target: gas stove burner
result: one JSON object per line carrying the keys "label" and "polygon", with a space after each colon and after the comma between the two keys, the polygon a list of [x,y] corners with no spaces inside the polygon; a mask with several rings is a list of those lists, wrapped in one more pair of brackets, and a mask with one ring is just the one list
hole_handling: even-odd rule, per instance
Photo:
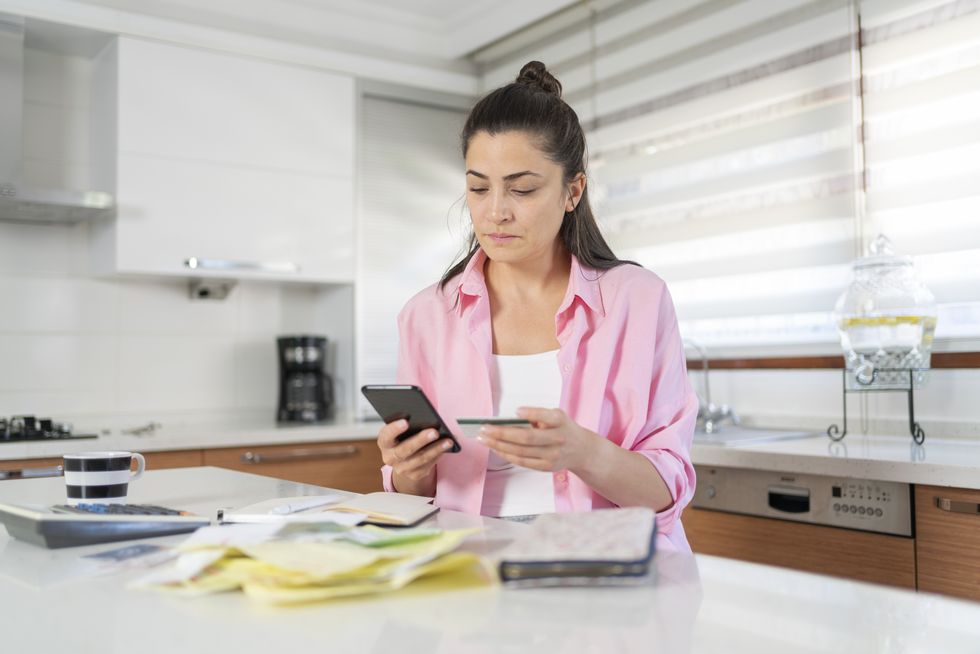
{"label": "gas stove burner", "polygon": [[68,423],[53,422],[50,418],[40,418],[25,415],[8,418],[0,418],[0,442],[9,442],[74,439],[87,439],[96,438],[97,434],[72,434],[72,426]]}

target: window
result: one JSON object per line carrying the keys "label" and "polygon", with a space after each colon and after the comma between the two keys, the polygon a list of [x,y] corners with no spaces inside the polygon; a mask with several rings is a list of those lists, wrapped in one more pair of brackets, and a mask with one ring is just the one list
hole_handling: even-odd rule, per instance
{"label": "window", "polygon": [[[486,89],[508,82],[529,59],[542,59],[563,83],[565,96],[588,130],[593,201],[607,237],[620,257],[635,259],[668,281],[685,335],[715,348],[813,344],[836,350],[837,334],[831,313],[850,278],[850,263],[878,231],[886,233],[903,253],[915,255],[920,273],[942,303],[937,336],[980,336],[980,266],[966,264],[980,255],[980,91],[980,3],[871,0],[861,3],[863,49],[857,49],[858,13],[848,0],[624,1],[581,5],[477,54]],[[861,115],[867,119],[866,137],[861,139]]]}
{"label": "window", "polygon": [[980,334],[980,218],[980,2],[888,2],[877,0],[862,2],[865,138],[868,181],[866,233],[886,232],[900,251],[914,256],[919,272],[941,305],[936,337],[971,337]]}

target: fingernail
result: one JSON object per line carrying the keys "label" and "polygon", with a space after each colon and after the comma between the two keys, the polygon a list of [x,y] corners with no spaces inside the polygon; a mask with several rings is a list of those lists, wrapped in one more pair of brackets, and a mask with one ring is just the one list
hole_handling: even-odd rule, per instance
{"label": "fingernail", "polygon": [[427,439],[428,441],[432,441],[436,440],[439,436],[437,432],[433,431],[431,431],[428,435]]}
{"label": "fingernail", "polygon": [[485,442],[485,440],[482,436],[478,435],[476,438],[477,441],[483,443]]}
{"label": "fingernail", "polygon": [[452,443],[451,442],[447,440],[447,441],[443,443],[442,448],[443,450],[447,450],[451,448],[452,447]]}

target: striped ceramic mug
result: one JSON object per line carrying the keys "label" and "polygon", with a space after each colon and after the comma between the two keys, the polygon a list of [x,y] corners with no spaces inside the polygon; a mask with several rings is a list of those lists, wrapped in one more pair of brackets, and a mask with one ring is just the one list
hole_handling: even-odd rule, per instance
{"label": "striped ceramic mug", "polygon": [[[142,454],[122,451],[69,453],[63,456],[64,475],[66,484],[67,498],[69,504],[76,504],[81,502],[109,504],[126,502],[129,482],[138,479],[145,471],[145,460]],[[132,461],[136,459],[138,469],[131,471]]]}

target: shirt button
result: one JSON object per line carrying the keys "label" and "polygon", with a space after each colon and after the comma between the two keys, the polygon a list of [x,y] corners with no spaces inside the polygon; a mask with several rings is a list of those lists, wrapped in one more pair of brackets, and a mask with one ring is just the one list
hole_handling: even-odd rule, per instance
{"label": "shirt button", "polygon": [[557,473],[556,477],[557,481],[561,483],[565,483],[567,479],[567,477],[566,473],[562,471],[562,472]]}
{"label": "shirt button", "polygon": [[564,372],[569,372],[571,371],[571,367],[569,364],[565,364],[563,367]]}

